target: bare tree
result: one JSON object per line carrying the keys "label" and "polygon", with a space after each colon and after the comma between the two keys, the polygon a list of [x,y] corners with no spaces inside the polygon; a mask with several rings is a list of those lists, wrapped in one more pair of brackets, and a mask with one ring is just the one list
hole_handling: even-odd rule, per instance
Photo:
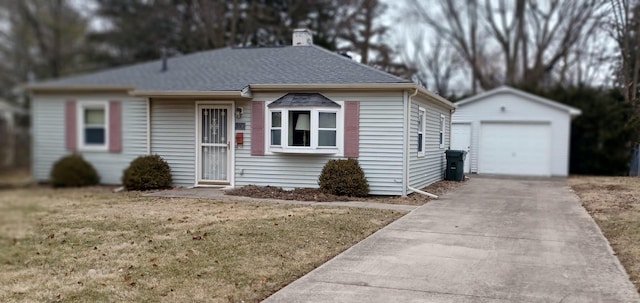
{"label": "bare tree", "polygon": [[486,66],[483,61],[487,56],[483,54],[486,50],[478,48],[478,45],[484,45],[485,37],[480,32],[480,28],[478,22],[478,12],[477,0],[469,0],[466,5],[460,2],[451,0],[438,2],[440,13],[436,15],[432,13],[434,10],[434,3],[430,3],[428,7],[422,2],[418,0],[411,0],[409,8],[413,13],[419,22],[424,21],[428,27],[430,27],[436,35],[439,35],[445,39],[468,65],[471,72],[472,81],[471,86],[474,94],[478,84],[482,87],[489,87],[493,85],[490,81],[487,75],[483,70]]}
{"label": "bare tree", "polygon": [[64,74],[73,63],[73,55],[80,53],[81,43],[78,43],[84,36],[85,31],[87,27],[87,22],[79,14],[76,10],[72,8],[67,0],[54,0],[50,1],[34,0],[25,0],[15,2],[14,12],[23,20],[17,20],[12,26],[25,26],[28,35],[34,39],[37,53],[35,53],[46,61],[46,67],[38,73],[43,76],[56,78]]}
{"label": "bare tree", "polygon": [[626,101],[638,106],[638,96],[640,72],[640,52],[638,48],[640,39],[640,12],[640,2],[631,0],[610,0],[611,9],[613,18],[610,29],[612,35],[616,41],[619,52],[620,61],[618,71],[618,76],[623,92]]}
{"label": "bare tree", "polygon": [[486,90],[503,83],[512,84],[527,83],[531,85],[541,85],[551,77],[562,61],[568,62],[567,57],[599,28],[599,20],[606,12],[601,1],[593,0],[579,0],[571,1],[549,0],[544,2],[531,0],[471,0],[464,2],[452,0],[444,0],[437,3],[411,0],[410,8],[417,20],[445,38],[464,60],[472,72],[472,87],[475,92],[475,84]]}
{"label": "bare tree", "polygon": [[386,11],[386,6],[378,0],[349,0],[342,8],[339,12],[339,20],[337,25],[338,29],[337,38],[346,41],[348,44],[340,49],[344,51],[350,51],[360,54],[360,63],[368,64],[373,56],[390,56],[391,49],[381,40],[389,29],[378,22],[379,17]]}
{"label": "bare tree", "polygon": [[450,86],[453,76],[463,68],[461,59],[452,47],[446,43],[442,37],[436,37],[432,39],[425,38],[425,34],[421,32],[415,35],[411,42],[410,46],[403,55],[403,61],[407,62],[415,71],[415,75],[419,81],[429,89],[441,95],[446,96],[451,95]]}
{"label": "bare tree", "polygon": [[14,89],[17,85],[35,78],[54,78],[81,69],[85,62],[84,39],[87,27],[86,20],[75,7],[70,6],[68,0],[28,0],[20,1],[0,0],[0,14],[3,21],[0,27],[0,97],[10,99],[16,98]]}
{"label": "bare tree", "polygon": [[572,49],[567,56],[564,56],[561,61],[553,72],[552,78],[560,84],[567,86],[586,84],[599,85],[612,85],[615,81],[610,81],[611,77],[602,77],[611,73],[611,63],[617,60],[611,50],[610,38],[603,31],[592,38],[587,40],[583,39],[578,46]]}

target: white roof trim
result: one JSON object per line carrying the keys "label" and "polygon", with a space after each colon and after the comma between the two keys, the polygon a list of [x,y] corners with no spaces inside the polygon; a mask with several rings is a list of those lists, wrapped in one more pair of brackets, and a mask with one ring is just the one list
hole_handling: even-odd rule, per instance
{"label": "white roof trim", "polygon": [[535,95],[526,92],[507,86],[502,86],[495,89],[481,93],[477,95],[461,100],[455,103],[458,107],[464,107],[465,104],[472,103],[479,100],[486,99],[492,96],[503,93],[509,93],[515,95],[561,110],[568,112],[572,116],[577,116],[582,114],[582,110],[569,106]]}

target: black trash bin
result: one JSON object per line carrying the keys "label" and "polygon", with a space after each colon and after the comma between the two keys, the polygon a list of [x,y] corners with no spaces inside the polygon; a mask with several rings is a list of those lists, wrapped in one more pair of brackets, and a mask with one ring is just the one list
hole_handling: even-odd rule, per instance
{"label": "black trash bin", "polygon": [[467,152],[463,150],[447,150],[445,152],[446,156],[447,164],[445,172],[445,180],[456,181],[464,181],[464,161],[466,157]]}

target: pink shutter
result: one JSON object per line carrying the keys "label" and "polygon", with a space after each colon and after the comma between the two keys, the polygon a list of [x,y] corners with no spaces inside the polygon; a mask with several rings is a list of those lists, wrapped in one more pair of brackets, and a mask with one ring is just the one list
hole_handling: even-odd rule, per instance
{"label": "pink shutter", "polygon": [[109,113],[109,125],[108,150],[113,153],[117,153],[121,152],[122,148],[122,123],[121,102],[117,101],[110,101],[108,113]]}
{"label": "pink shutter", "polygon": [[265,114],[264,101],[253,101],[251,109],[251,156],[259,156],[264,155],[264,145],[265,135],[264,124]]}
{"label": "pink shutter", "polygon": [[357,158],[359,155],[359,101],[345,101],[344,118],[345,116],[344,143],[344,157],[349,158]]}
{"label": "pink shutter", "polygon": [[77,149],[77,125],[76,100],[68,100],[65,105],[65,141],[66,149],[74,151]]}

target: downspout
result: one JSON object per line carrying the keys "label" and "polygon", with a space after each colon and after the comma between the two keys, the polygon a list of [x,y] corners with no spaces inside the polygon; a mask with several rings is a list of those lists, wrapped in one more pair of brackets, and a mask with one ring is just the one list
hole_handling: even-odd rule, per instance
{"label": "downspout", "polygon": [[421,190],[413,188],[414,187],[408,186],[408,190],[409,189],[417,193],[428,196],[429,197],[436,199],[438,199],[438,196]]}
{"label": "downspout", "polygon": [[404,182],[402,182],[406,185],[403,191],[403,196],[407,195],[408,190],[436,199],[438,198],[438,196],[415,188],[411,187],[409,183],[410,179],[409,177],[410,173],[410,136],[411,116],[412,98],[418,94],[419,89],[416,87],[414,92],[408,96],[407,101],[407,107],[405,115],[406,117],[406,123],[405,127],[406,131],[405,136],[405,160],[406,158],[405,165]]}
{"label": "downspout", "polygon": [[403,169],[402,176],[402,196],[405,197],[407,196],[408,179],[406,173],[408,165],[409,159],[408,160],[409,154],[408,150],[410,149],[409,144],[409,137],[410,133],[409,128],[410,124],[409,120],[410,105],[408,105],[409,101],[407,90],[402,92],[403,96],[403,122],[405,123],[403,131],[403,142],[402,165]]}
{"label": "downspout", "polygon": [[146,151],[147,155],[151,155],[151,120],[150,122],[151,116],[151,102],[150,98],[147,98],[146,101],[146,134],[147,138],[146,139],[147,149]]}

